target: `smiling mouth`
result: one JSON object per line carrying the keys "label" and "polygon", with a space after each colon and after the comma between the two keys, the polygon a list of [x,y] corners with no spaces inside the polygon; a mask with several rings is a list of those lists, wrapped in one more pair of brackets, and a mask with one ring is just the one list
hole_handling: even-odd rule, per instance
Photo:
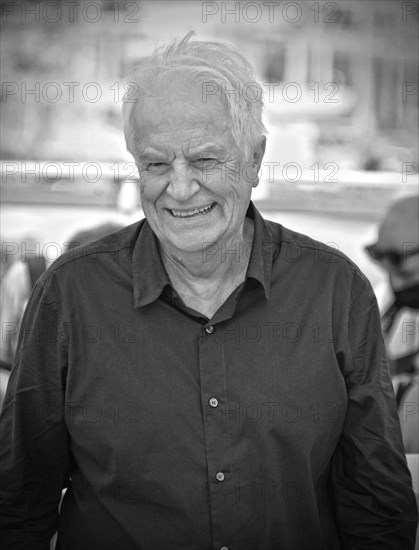
{"label": "smiling mouth", "polygon": [[188,218],[206,214],[208,213],[215,207],[216,203],[215,202],[201,208],[197,208],[193,210],[175,210],[169,209],[169,211],[174,217],[181,218]]}

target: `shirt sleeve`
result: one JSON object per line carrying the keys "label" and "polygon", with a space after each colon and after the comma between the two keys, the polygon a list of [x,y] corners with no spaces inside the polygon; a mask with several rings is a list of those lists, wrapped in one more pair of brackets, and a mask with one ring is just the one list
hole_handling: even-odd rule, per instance
{"label": "shirt sleeve", "polygon": [[346,347],[342,347],[338,354],[347,387],[348,401],[347,413],[342,435],[334,455],[332,467],[332,479],[336,510],[336,520],[343,550],[393,550],[397,548],[405,550],[414,549],[417,518],[417,511],[410,473],[407,466],[400,430],[400,426],[381,332],[379,312],[373,290],[364,276],[356,271],[353,283],[350,311],[347,322]]}
{"label": "shirt sleeve", "polygon": [[48,550],[50,540],[56,530],[61,492],[67,483],[69,467],[69,449],[67,432],[64,420],[64,381],[66,349],[60,319],[58,302],[48,297],[43,285],[39,280],[30,299],[22,321],[16,355],[0,420],[0,540],[3,549],[24,550]]}

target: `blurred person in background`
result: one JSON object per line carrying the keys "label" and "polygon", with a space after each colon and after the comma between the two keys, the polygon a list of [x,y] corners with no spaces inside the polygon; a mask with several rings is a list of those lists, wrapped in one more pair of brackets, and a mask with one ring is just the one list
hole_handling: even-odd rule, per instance
{"label": "blurred person in background", "polygon": [[[66,250],[70,251],[80,246],[87,245],[105,236],[115,232],[122,228],[122,225],[120,223],[112,222],[106,222],[93,227],[85,229],[81,229],[74,234],[66,244]],[[84,249],[89,251],[89,246]]]}
{"label": "blurred person in background", "polygon": [[39,277],[46,268],[45,258],[39,254],[29,253],[25,255],[23,250],[36,250],[36,239],[27,237],[21,241],[19,252],[2,275],[0,286],[0,313],[1,327],[0,350],[0,412],[3,403],[12,364],[17,344],[20,323],[32,289]]}
{"label": "blurred person in background", "polygon": [[[190,40],[192,33],[137,62],[136,97],[126,94],[123,109],[126,143],[138,166],[144,219],[97,241],[88,254],[79,248],[61,256],[39,279],[27,308],[2,415],[0,461],[0,498],[1,538],[4,548],[43,550],[57,527],[59,550],[174,549],[268,550],[325,549],[389,550],[413,548],[417,516],[383,344],[377,305],[369,281],[344,254],[262,217],[250,199],[257,184],[266,141],[262,118],[263,98],[243,93],[250,84],[260,92],[252,67],[238,52],[225,44]],[[224,92],[238,86],[237,100]],[[56,327],[56,338],[51,337],[44,327]],[[64,486],[66,490],[58,517],[58,503]]]}
{"label": "blurred person in background", "polygon": [[[2,326],[2,336],[0,340],[0,412],[4,400],[9,376],[16,350],[20,325],[29,297],[36,282],[47,267],[46,260],[42,255],[29,253],[25,256],[23,251],[16,260],[11,264],[9,269],[5,272],[0,285],[0,315]],[[84,245],[121,228],[121,225],[112,222],[108,222],[92,228],[81,230],[71,237],[70,241],[66,244],[67,250],[71,250],[78,246]],[[26,237],[21,244],[21,250],[35,250],[35,239]]]}
{"label": "blurred person in background", "polygon": [[377,242],[365,248],[369,255],[387,271],[391,293],[384,302],[382,317],[382,325],[401,422],[402,433],[407,453],[419,453],[419,414],[418,410],[419,392],[419,268],[419,210],[418,195],[401,198],[391,205],[380,224]]}
{"label": "blurred person in background", "polygon": [[36,250],[37,241],[33,238],[24,238],[20,244],[18,255],[2,278],[0,286],[0,314],[2,325],[2,337],[0,341],[0,366],[5,369],[10,370],[16,348],[20,322],[31,292],[37,280],[46,268],[46,262],[44,257],[40,254],[32,252],[25,253],[24,251]]}
{"label": "blurred person in background", "polygon": [[1,246],[0,257],[0,281],[1,281],[11,265],[12,265],[13,261],[13,255],[11,255],[8,251],[8,247],[9,243],[5,241],[1,240],[0,242]]}

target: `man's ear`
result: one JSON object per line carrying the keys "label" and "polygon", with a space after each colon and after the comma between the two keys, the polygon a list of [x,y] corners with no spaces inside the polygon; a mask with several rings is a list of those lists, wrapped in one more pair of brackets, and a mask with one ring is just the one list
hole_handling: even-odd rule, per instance
{"label": "man's ear", "polygon": [[254,148],[253,155],[253,159],[255,174],[254,180],[253,187],[256,187],[259,183],[258,173],[261,167],[262,162],[266,147],[266,136],[263,135],[259,144]]}

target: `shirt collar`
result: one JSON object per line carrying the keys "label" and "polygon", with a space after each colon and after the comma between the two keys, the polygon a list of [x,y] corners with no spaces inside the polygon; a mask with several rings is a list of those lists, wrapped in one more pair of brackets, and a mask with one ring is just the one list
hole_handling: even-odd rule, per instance
{"label": "shirt collar", "polygon": [[272,267],[272,263],[274,244],[271,232],[268,226],[263,218],[252,202],[250,202],[246,215],[254,220],[254,232],[251,252],[246,277],[255,279],[260,282],[264,289],[267,300],[270,294],[270,286]]}
{"label": "shirt collar", "polygon": [[[158,240],[146,219],[142,226],[134,247],[132,259],[133,265],[133,275],[134,307],[142,307],[158,299],[165,287],[171,283],[161,258]],[[272,263],[273,242],[271,233],[266,223],[252,202],[250,202],[246,215],[254,220],[254,233],[248,268],[246,277],[256,279],[263,287],[267,298],[269,298]]]}
{"label": "shirt collar", "polygon": [[147,305],[159,298],[166,285],[170,285],[170,280],[162,261],[158,244],[158,240],[147,221],[145,219],[134,247],[132,260],[133,264],[133,279],[134,301],[134,307],[139,307]]}

